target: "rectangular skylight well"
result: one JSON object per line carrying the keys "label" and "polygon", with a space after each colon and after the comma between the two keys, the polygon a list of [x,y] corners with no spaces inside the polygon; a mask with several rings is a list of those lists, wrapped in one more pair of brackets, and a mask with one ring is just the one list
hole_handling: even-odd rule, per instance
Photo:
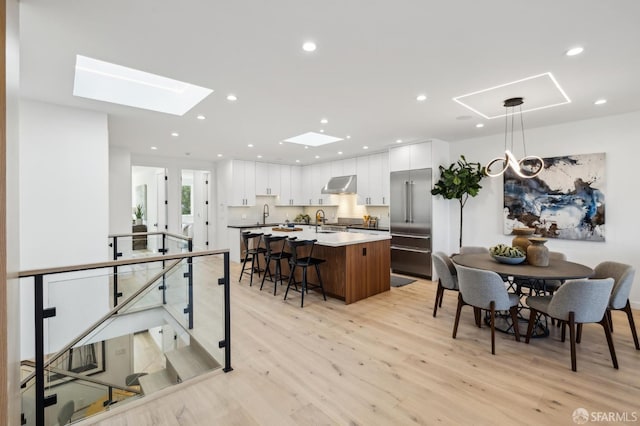
{"label": "rectangular skylight well", "polygon": [[343,140],[342,138],[335,137],[324,134],[317,133],[313,132],[308,132],[303,134],[283,140],[286,142],[294,143],[303,145],[316,147],[336,142]]}
{"label": "rectangular skylight well", "polygon": [[86,98],[155,111],[176,115],[183,115],[214,91],[213,90],[146,72],[91,58],[80,55],[76,55],[74,86],[73,95]]}

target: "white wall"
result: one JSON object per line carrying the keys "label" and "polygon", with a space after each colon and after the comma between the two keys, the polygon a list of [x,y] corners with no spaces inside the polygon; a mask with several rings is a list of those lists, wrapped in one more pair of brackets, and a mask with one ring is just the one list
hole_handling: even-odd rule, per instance
{"label": "white wall", "polygon": [[[24,270],[104,261],[108,259],[109,197],[108,130],[106,114],[25,100],[20,102],[20,268]],[[45,323],[58,325],[49,330],[49,350],[53,351],[61,346],[108,310],[108,281],[104,278],[91,280],[91,284],[85,286],[81,280],[53,286],[50,296],[57,301],[65,301],[65,306],[57,305],[58,315]],[[27,358],[33,355],[33,286],[23,283],[21,290],[22,357]],[[45,293],[45,305],[48,304],[49,293]],[[81,299],[81,304],[73,304]]]}
{"label": "white wall", "polygon": [[[568,123],[554,126],[532,129],[525,128],[528,154],[544,157],[606,152],[606,242],[593,242],[550,239],[547,245],[551,250],[565,252],[570,260],[594,266],[603,260],[613,260],[630,264],[640,271],[640,261],[638,243],[640,239],[640,229],[637,225],[640,200],[635,191],[638,170],[637,161],[640,155],[640,112]],[[463,245],[489,246],[501,242],[510,242],[512,237],[503,234],[503,180],[499,178],[485,178],[482,182],[483,188],[478,196],[469,200],[464,210]],[[504,135],[495,135],[488,137],[472,139],[451,144],[451,160],[457,159],[460,154],[466,155],[467,160],[484,164],[504,152]],[[633,308],[640,308],[640,275],[639,271],[630,296]],[[450,246],[457,247],[457,233],[452,232]],[[516,145],[514,149],[516,156],[521,157],[521,147]],[[452,207],[451,212],[452,217],[458,212]]]}

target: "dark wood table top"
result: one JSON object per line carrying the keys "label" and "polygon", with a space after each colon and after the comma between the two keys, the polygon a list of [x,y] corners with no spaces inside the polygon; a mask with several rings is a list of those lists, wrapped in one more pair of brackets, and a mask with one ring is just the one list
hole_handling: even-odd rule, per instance
{"label": "dark wood table top", "polygon": [[459,265],[473,268],[493,271],[504,276],[512,276],[516,278],[525,278],[545,280],[561,280],[583,278],[591,277],[594,273],[593,269],[587,266],[580,264],[563,260],[550,259],[548,267],[531,266],[526,263],[514,265],[500,263],[489,255],[485,253],[479,254],[460,254],[452,257],[452,261]]}

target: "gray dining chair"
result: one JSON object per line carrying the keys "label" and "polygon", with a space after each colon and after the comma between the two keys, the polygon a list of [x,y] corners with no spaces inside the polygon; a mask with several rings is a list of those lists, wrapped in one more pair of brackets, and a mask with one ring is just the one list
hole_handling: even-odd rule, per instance
{"label": "gray dining chair", "polygon": [[453,334],[453,338],[456,338],[461,309],[465,304],[483,310],[488,310],[490,314],[491,342],[491,352],[495,355],[495,321],[496,311],[509,311],[513,322],[513,329],[516,341],[520,341],[519,336],[517,312],[517,308],[519,301],[519,296],[508,292],[502,279],[498,274],[492,271],[482,270],[455,265],[457,271],[459,290],[458,303],[454,325]]}
{"label": "gray dining chair", "polygon": [[489,251],[488,248],[484,247],[476,246],[462,246],[460,249],[460,254],[476,254],[487,253],[488,255]]}
{"label": "gray dining chair", "polygon": [[436,295],[433,312],[433,317],[436,317],[437,309],[442,306],[442,301],[444,293],[444,290],[458,291],[458,281],[456,269],[449,256],[441,251],[433,253],[432,257],[434,266],[438,278]]}
{"label": "gray dining chair", "polygon": [[[625,312],[629,323],[636,350],[640,350],[640,346],[630,304],[629,300],[629,296],[635,275],[635,268],[627,264],[611,261],[604,261],[596,266],[593,278],[614,278],[614,283],[607,309],[607,315],[612,332],[613,330],[613,324],[611,320],[611,310],[620,310]],[[581,328],[579,328],[578,337],[578,343],[580,342],[581,332]]]}
{"label": "gray dining chair", "polygon": [[[577,372],[576,351],[576,324],[597,323],[603,325],[614,368],[618,369],[618,365],[606,311],[614,281],[611,277],[604,279],[590,279],[568,280],[551,296],[527,296],[526,303],[531,309],[525,343],[529,343],[537,314],[541,313],[561,321],[569,326],[570,335],[571,361],[572,370]],[[563,324],[562,341],[565,341],[565,329]]]}

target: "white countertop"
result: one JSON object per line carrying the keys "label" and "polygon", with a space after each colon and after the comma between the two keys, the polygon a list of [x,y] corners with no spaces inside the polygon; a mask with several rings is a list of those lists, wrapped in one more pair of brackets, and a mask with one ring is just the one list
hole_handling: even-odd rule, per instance
{"label": "white countertop", "polygon": [[303,230],[299,231],[285,232],[272,230],[273,227],[263,227],[258,230],[265,234],[270,234],[277,236],[297,237],[298,240],[317,240],[316,244],[325,246],[336,247],[354,244],[358,244],[392,239],[389,235],[381,235],[352,232],[344,232],[322,233],[316,233],[313,227],[302,226]]}

